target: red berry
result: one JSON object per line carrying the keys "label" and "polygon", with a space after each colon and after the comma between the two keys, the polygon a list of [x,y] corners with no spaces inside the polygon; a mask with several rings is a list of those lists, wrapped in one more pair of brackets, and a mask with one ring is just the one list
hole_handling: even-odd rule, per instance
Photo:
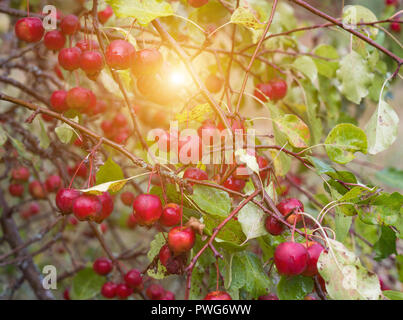
{"label": "red berry", "polygon": [[73,48],[65,48],[61,49],[58,55],[58,61],[59,63],[65,70],[72,71],[79,68],[80,67],[80,63],[81,51],[80,49],[76,47],[71,47]]}
{"label": "red berry", "polygon": [[293,198],[289,198],[289,199],[282,200],[281,202],[277,204],[277,208],[283,216],[288,216],[287,218],[287,222],[291,224],[293,224],[295,220],[297,218],[297,222],[301,221],[302,217],[301,215],[297,214],[296,213],[304,211],[304,207],[302,203],[302,202],[297,199]]}
{"label": "red berry", "polygon": [[186,227],[174,227],[169,231],[168,236],[168,246],[176,256],[186,252],[190,251],[194,245],[195,241],[195,233],[192,228]]}
{"label": "red berry", "polygon": [[165,291],[161,299],[162,300],[175,300],[175,296],[174,293],[173,293],[170,291]]}
{"label": "red berry", "polygon": [[18,168],[14,168],[11,173],[12,179],[19,181],[27,181],[30,175],[29,169],[25,167],[16,167]]}
{"label": "red berry", "polygon": [[273,89],[271,84],[267,83],[260,83],[256,85],[256,88],[254,92],[254,96],[260,100],[264,102],[267,102],[269,98],[271,101],[273,98]]}
{"label": "red berry", "polygon": [[277,246],[274,253],[274,262],[280,274],[289,276],[298,275],[304,272],[307,267],[309,257],[307,249],[303,245],[299,243],[293,242],[284,242]]}
{"label": "red berry", "polygon": [[67,92],[66,98],[66,102],[68,107],[73,109],[77,109],[83,112],[89,111],[92,107],[96,105],[96,98],[92,91],[85,88],[79,87],[74,87]]}
{"label": "red berry", "polygon": [[24,191],[24,186],[21,184],[14,183],[9,185],[9,193],[14,197],[21,197],[23,195]]}
{"label": "red berry", "polygon": [[137,52],[136,53],[134,61],[132,68],[133,73],[137,76],[147,74],[154,74],[158,72],[161,68],[163,63],[163,58],[160,52],[154,48],[149,49],[143,49]]}
{"label": "red berry", "polygon": [[80,23],[78,17],[74,15],[70,14],[70,15],[65,16],[62,20],[60,24],[60,28],[63,34],[68,35],[72,35],[76,33],[80,28]]}
{"label": "red berry", "polygon": [[287,82],[281,79],[274,79],[276,80],[272,80],[268,83],[271,85],[272,89],[272,99],[275,100],[279,100],[285,97],[287,92]]}
{"label": "red berry", "polygon": [[112,271],[113,267],[112,261],[106,258],[99,258],[95,260],[93,264],[93,269],[97,274],[102,275],[106,275],[110,273]]}
{"label": "red berry", "polygon": [[311,243],[307,249],[309,256],[306,270],[302,273],[305,276],[310,277],[315,275],[318,274],[317,264],[319,257],[321,253],[324,249],[319,243]]}
{"label": "red berry", "polygon": [[277,297],[278,296],[272,293],[262,296],[260,296],[259,295],[258,300],[279,300],[279,298]]}
{"label": "red berry", "polygon": [[88,220],[93,221],[99,215],[102,209],[102,205],[100,200],[98,196],[94,195],[80,195],[73,203],[73,213],[77,219],[81,221]]}
{"label": "red berry", "polygon": [[37,42],[41,40],[43,36],[45,31],[42,22],[39,18],[33,17],[26,17],[18,20],[15,25],[15,33],[18,38],[23,41],[32,43]]}
{"label": "red berry", "polygon": [[102,286],[101,290],[101,294],[106,298],[110,299],[115,297],[116,295],[117,284],[116,284],[112,282],[107,282]]}
{"label": "red berry", "polygon": [[86,51],[81,54],[80,61],[80,68],[88,75],[96,75],[103,69],[104,65],[103,58],[100,52],[96,51]]}
{"label": "red berry", "polygon": [[385,4],[388,5],[396,5],[396,7],[399,3],[399,0],[385,0]]}
{"label": "red berry", "polygon": [[113,14],[113,9],[109,5],[103,10],[98,12],[98,19],[101,24],[105,24]]}
{"label": "red berry", "polygon": [[162,246],[159,252],[159,259],[162,265],[167,266],[168,261],[172,256],[171,250],[169,248],[167,244],[166,244]]}
{"label": "red berry", "polygon": [[131,213],[127,219],[126,223],[128,228],[130,229],[134,229],[136,227],[137,223],[137,218],[132,214]]}
{"label": "red berry", "polygon": [[392,22],[390,25],[390,29],[394,32],[399,33],[401,32],[401,26],[399,22]]}
{"label": "red berry", "polygon": [[76,43],[76,47],[80,49],[83,52],[90,50],[95,50],[99,49],[99,46],[97,42],[93,40],[81,40]]}
{"label": "red berry", "polygon": [[100,223],[108,217],[110,216],[110,215],[113,211],[114,207],[114,203],[112,198],[109,192],[103,192],[102,194],[97,197],[101,200],[102,209],[99,215],[96,216],[94,220],[95,222]]}
{"label": "red berry", "polygon": [[196,168],[189,168],[185,170],[183,177],[185,179],[192,179],[200,181],[207,180],[208,180],[208,176],[206,172],[200,169]]}
{"label": "red berry", "polygon": [[272,235],[279,235],[283,232],[284,226],[282,223],[273,217],[272,216],[268,216],[266,219],[265,223],[265,227],[268,232]]}
{"label": "red berry", "polygon": [[122,113],[118,112],[113,119],[112,123],[113,122],[115,126],[120,127],[125,127],[127,125],[127,121],[126,116]]}
{"label": "red berry", "polygon": [[132,206],[135,196],[132,192],[126,191],[127,192],[123,192],[120,196],[120,198],[123,204],[127,206]]}
{"label": "red berry", "polygon": [[134,199],[133,206],[133,213],[137,220],[138,224],[142,225],[149,226],[156,222],[160,217],[162,213],[162,205],[159,197],[155,195],[147,194],[141,194]]}
{"label": "red berry", "polygon": [[179,223],[181,219],[182,214],[182,210],[180,206],[178,204],[174,203],[170,203],[166,205],[165,206],[159,221],[163,225],[167,227],[170,227],[175,225]]}
{"label": "red berry", "polygon": [[60,176],[58,175],[52,175],[48,177],[45,182],[46,190],[49,192],[54,192],[58,190],[61,186],[62,182]]}
{"label": "red berry", "polygon": [[37,202],[34,202],[30,204],[29,209],[30,215],[34,215],[38,214],[40,210],[40,206],[39,205]]}
{"label": "red berry", "polygon": [[110,120],[106,119],[101,122],[101,128],[106,136],[109,137],[113,137],[115,134],[115,128],[114,123]]}
{"label": "red berry", "polygon": [[111,67],[118,70],[127,69],[133,64],[135,57],[135,48],[128,41],[122,40],[113,40],[108,46],[106,50],[106,63]]}
{"label": "red berry", "polygon": [[139,289],[141,290],[143,284],[143,280],[140,272],[136,269],[131,269],[133,270],[128,271],[125,276],[124,279],[127,285],[133,289],[137,290]]}
{"label": "red berry", "polygon": [[133,290],[125,284],[123,282],[122,284],[118,284],[116,290],[116,294],[119,299],[127,299],[133,292]]}
{"label": "red berry", "polygon": [[236,179],[235,177],[231,176],[223,183],[224,188],[225,186],[226,188],[236,192],[241,192],[244,187],[245,187],[246,183],[247,182],[243,179]]}
{"label": "red berry", "polygon": [[61,113],[67,111],[69,108],[66,102],[67,92],[63,90],[57,90],[52,93],[50,100],[51,105],[53,110]]}
{"label": "red berry", "polygon": [[221,90],[223,83],[223,79],[213,74],[211,74],[206,78],[205,82],[206,88],[212,93],[217,93]]}
{"label": "red berry", "polygon": [[63,293],[63,298],[66,300],[70,300],[70,297],[69,290],[70,289],[66,288]]}
{"label": "red berry", "polygon": [[35,180],[31,182],[28,187],[29,188],[29,192],[33,198],[38,199],[44,199],[46,196],[46,191],[44,186],[40,181],[36,180]]}
{"label": "red berry", "polygon": [[64,188],[59,190],[56,195],[56,204],[60,211],[64,214],[68,214],[72,213],[73,203],[80,195],[80,191],[73,189]]}
{"label": "red berry", "polygon": [[65,35],[64,37],[63,33],[58,30],[54,30],[47,32],[44,37],[44,45],[45,45],[47,49],[57,51],[63,48],[65,44],[66,40]]}
{"label": "red berry", "polygon": [[231,296],[226,292],[224,291],[215,291],[208,293],[204,298],[203,300],[232,300]]}
{"label": "red berry", "polygon": [[164,288],[160,285],[156,284],[152,284],[147,288],[146,293],[147,297],[151,300],[160,300],[163,296],[165,292]]}
{"label": "red berry", "polygon": [[188,0],[189,5],[195,8],[198,8],[208,3],[208,0]]}

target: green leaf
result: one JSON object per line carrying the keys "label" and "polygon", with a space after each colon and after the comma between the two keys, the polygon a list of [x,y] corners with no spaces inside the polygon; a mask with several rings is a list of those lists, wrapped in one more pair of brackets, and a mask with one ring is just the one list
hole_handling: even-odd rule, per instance
{"label": "green leaf", "polygon": [[377,172],[376,173],[375,175],[377,179],[389,186],[400,189],[403,189],[403,170],[399,170],[395,168],[389,167]]}
{"label": "green leaf", "polygon": [[190,197],[198,206],[202,210],[210,214],[225,217],[230,213],[231,207],[231,200],[229,194],[225,191],[210,187],[201,185],[195,185],[193,188],[193,193]]}
{"label": "green leaf", "polygon": [[265,223],[266,215],[258,206],[253,203],[249,202],[240,210],[237,216],[240,224],[241,224],[242,230],[248,240],[256,238],[267,234],[264,224]]}
{"label": "green leaf", "polygon": [[292,67],[299,71],[307,77],[313,84],[317,79],[318,75],[318,71],[315,63],[311,57],[307,56],[300,56],[293,62]]}
{"label": "green leaf", "polygon": [[391,106],[385,102],[386,101],[381,100],[375,113],[373,114],[366,127],[366,130],[368,138],[368,152],[371,154],[376,154],[385,150],[394,143],[397,137],[398,131],[398,127],[399,119],[397,114]]}
{"label": "green leaf", "polygon": [[70,292],[71,298],[74,300],[87,300],[92,298],[100,292],[101,288],[105,282],[105,278],[95,273],[91,267],[87,267],[77,273],[74,277],[72,282],[72,286]]}
{"label": "green leaf", "polygon": [[379,261],[388,257],[392,254],[397,253],[396,250],[396,236],[395,232],[388,227],[383,225],[382,226],[381,231],[381,235],[378,240],[375,244],[374,246],[374,250],[376,254],[375,260]]}
{"label": "green leaf", "polygon": [[370,272],[363,267],[359,259],[354,253],[350,251],[341,243],[335,240],[329,239],[330,248],[328,252],[323,251],[320,256],[318,262],[318,271],[325,281],[327,291],[330,297],[335,300],[379,300],[381,293],[379,280],[375,273]]}
{"label": "green leaf", "polygon": [[115,14],[118,18],[124,18],[129,17],[136,18],[138,22],[142,25],[146,25],[155,19],[162,17],[170,16],[174,13],[172,8],[170,4],[165,1],[161,0],[149,0],[145,1],[139,0],[105,0],[112,7]]}
{"label": "green leaf", "polygon": [[101,184],[107,182],[124,179],[124,175],[122,170],[118,164],[114,162],[112,158],[110,156],[105,163],[101,166],[96,174],[96,182],[97,184]]}
{"label": "green leaf", "polygon": [[314,285],[312,278],[309,277],[299,276],[290,277],[282,276],[277,286],[277,293],[280,300],[303,300],[306,295],[312,292]]}
{"label": "green leaf", "polygon": [[336,210],[335,219],[335,227],[336,239],[341,242],[345,242],[344,241],[347,236],[352,223],[352,217],[344,214],[340,211]]}
{"label": "green leaf", "polygon": [[327,154],[331,160],[338,163],[343,164],[347,163],[351,161],[355,158],[354,153],[358,152],[367,153],[367,138],[363,130],[356,126],[351,124],[343,123],[345,124],[340,124],[333,128],[328,135],[325,141]]}
{"label": "green leaf", "polygon": [[49,147],[50,143],[50,142],[46,129],[42,120],[38,118],[40,123],[41,131],[39,136],[40,144],[39,146],[44,149],[46,149]]}
{"label": "green leaf", "polygon": [[383,291],[384,296],[391,300],[403,300],[403,292],[396,291],[390,290],[387,290]]}
{"label": "green leaf", "polygon": [[368,92],[368,88],[371,84],[373,78],[373,74],[371,73],[367,64],[357,52],[353,51],[344,57],[340,62],[340,67],[336,74],[340,82],[340,87],[339,89],[347,99],[353,102],[358,104],[363,97],[367,96]]}
{"label": "green leaf", "polygon": [[316,170],[316,171],[319,175],[331,172],[335,172],[335,169],[328,164],[324,161],[312,156],[308,156],[308,158],[310,161],[314,166]]}
{"label": "green leaf", "polygon": [[311,144],[316,144],[320,142],[323,136],[323,129],[322,120],[319,114],[319,108],[321,103],[319,100],[318,92],[316,89],[308,79],[302,79],[300,81],[303,87],[304,92],[305,90],[304,96],[306,96],[306,109],[307,117],[311,135]]}
{"label": "green leaf", "polygon": [[231,19],[230,21],[235,24],[239,24],[244,26],[247,28],[256,29],[260,29],[264,28],[265,24],[261,22],[257,19],[253,13],[249,8],[239,6],[232,14]]}
{"label": "green leaf", "polygon": [[322,57],[325,59],[316,58],[312,58],[317,68],[318,73],[328,78],[334,78],[336,72],[339,66],[338,61],[328,61],[331,60],[338,60],[339,56],[336,49],[329,45],[325,44],[321,44],[314,49],[313,53],[318,56]]}
{"label": "green leaf", "polygon": [[[55,130],[56,134],[61,142],[65,144],[68,144],[71,140],[75,132],[73,128],[67,124],[66,123],[62,123],[61,125],[55,128]],[[76,119],[73,120],[76,121]]]}
{"label": "green leaf", "polygon": [[[160,250],[162,246],[166,244],[166,241],[162,232],[161,232],[157,234],[156,234],[154,238],[151,242],[150,245],[150,249],[147,254],[147,255],[149,262],[152,262],[154,258],[158,255]],[[166,270],[166,269],[158,260],[157,270],[149,269],[146,273],[151,277],[155,279],[161,279],[165,278]],[[167,236],[167,234],[164,235]]]}
{"label": "green leaf", "polygon": [[26,149],[24,144],[20,141],[14,138],[7,134],[7,135],[15,149],[16,149],[19,155],[25,159],[30,160],[31,158]]}
{"label": "green leaf", "polygon": [[[358,23],[363,22],[374,22],[378,20],[375,14],[369,9],[363,6],[357,5],[348,5],[343,8],[343,24],[352,26],[356,28]],[[375,39],[375,38],[378,33],[378,29],[371,26],[367,26],[363,27],[359,26],[360,29],[358,29],[366,35],[370,34],[371,37]]]}
{"label": "green leaf", "polygon": [[310,132],[308,127],[300,118],[295,115],[287,114],[279,118],[275,119],[275,121],[280,131],[281,131],[286,135],[288,140],[291,145],[297,148],[303,148],[307,147],[310,139]]}

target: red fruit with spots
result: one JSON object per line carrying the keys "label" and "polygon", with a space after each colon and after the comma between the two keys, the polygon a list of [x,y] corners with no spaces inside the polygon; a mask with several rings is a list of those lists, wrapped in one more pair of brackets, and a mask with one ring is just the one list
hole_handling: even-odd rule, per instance
{"label": "red fruit with spots", "polygon": [[113,14],[113,10],[111,6],[108,5],[104,10],[98,12],[98,19],[101,24],[105,24]]}
{"label": "red fruit with spots", "polygon": [[278,296],[272,293],[262,296],[260,296],[259,295],[258,300],[279,300],[279,298],[277,297]]}
{"label": "red fruit with spots", "polygon": [[54,111],[62,113],[68,110],[69,108],[66,102],[67,92],[63,90],[57,90],[53,92],[50,99],[51,106]]}
{"label": "red fruit with spots", "polygon": [[284,227],[283,223],[282,223],[273,217],[272,216],[268,216],[266,219],[265,223],[265,227],[268,232],[272,235],[279,235],[283,232],[284,228]]}
{"label": "red fruit with spots", "polygon": [[307,249],[309,256],[306,270],[301,274],[308,277],[311,277],[318,274],[317,263],[320,255],[324,249],[319,243],[310,243]]}
{"label": "red fruit with spots", "polygon": [[98,196],[94,195],[81,195],[73,202],[73,206],[72,210],[74,215],[78,220],[83,221],[91,221],[95,220],[97,216],[101,213],[102,207],[101,201]]}
{"label": "red fruit with spots", "polygon": [[46,190],[44,186],[40,181],[36,180],[32,181],[28,186],[29,192],[33,198],[38,199],[44,199],[46,196]]}
{"label": "red fruit with spots", "polygon": [[141,290],[143,287],[143,280],[140,271],[136,269],[132,269],[125,274],[124,278],[126,285],[135,290]]}
{"label": "red fruit with spots", "polygon": [[62,181],[59,175],[52,175],[48,177],[45,182],[46,190],[49,192],[54,192],[58,190],[61,186],[62,185]]}
{"label": "red fruit with spots", "polygon": [[231,296],[226,292],[224,291],[215,291],[208,293],[204,298],[203,300],[232,300]]}
{"label": "red fruit with spots", "polygon": [[99,215],[96,216],[94,220],[95,222],[100,223],[108,217],[110,216],[113,211],[114,207],[114,203],[112,198],[109,192],[103,192],[102,194],[98,196],[102,206],[102,210],[100,211]]}
{"label": "red fruit with spots", "polygon": [[107,282],[102,286],[101,290],[101,294],[106,298],[111,299],[115,297],[116,295],[117,284],[116,284],[112,282]]}
{"label": "red fruit with spots", "polygon": [[79,110],[80,111],[85,112],[92,109],[91,108],[96,105],[96,98],[92,91],[85,88],[79,87],[74,87],[67,92],[66,99],[67,106],[70,108]]}
{"label": "red fruit with spots", "polygon": [[191,6],[195,8],[199,8],[199,7],[203,6],[208,3],[208,0],[188,0],[188,4]]}
{"label": "red fruit with spots", "polygon": [[28,181],[30,174],[29,169],[25,167],[17,167],[12,170],[11,175],[12,179],[13,179],[17,181]]}
{"label": "red fruit with spots", "polygon": [[152,284],[147,288],[146,293],[147,297],[151,300],[160,300],[163,296],[165,292],[164,288],[160,285],[156,284]]}
{"label": "red fruit with spots", "polygon": [[45,31],[42,22],[39,18],[33,17],[26,17],[18,20],[15,25],[15,33],[18,38],[23,41],[31,43],[37,42],[41,40],[43,36]]}
{"label": "red fruit with spots", "polygon": [[181,207],[178,204],[174,203],[168,203],[163,209],[163,211],[161,216],[159,220],[162,225],[168,227],[170,227],[176,225],[181,222],[182,211]]}
{"label": "red fruit with spots", "polygon": [[272,99],[274,100],[278,100],[282,99],[286,96],[287,90],[287,82],[281,79],[274,79],[269,82],[272,88]]}
{"label": "red fruit with spots", "polygon": [[9,185],[9,193],[14,197],[21,197],[23,195],[24,191],[24,186],[22,184],[14,183]]}
{"label": "red fruit with spots", "polygon": [[71,14],[66,16],[61,20],[60,27],[61,30],[64,35],[72,35],[76,33],[76,32],[80,30],[80,23],[78,17],[74,15]]}
{"label": "red fruit with spots", "polygon": [[64,47],[66,40],[65,35],[64,37],[63,33],[58,30],[54,30],[47,32],[44,37],[44,44],[48,50],[58,51]]}
{"label": "red fruit with spots", "polygon": [[161,299],[162,300],[175,300],[175,296],[174,293],[173,293],[170,291],[165,291]]}
{"label": "red fruit with spots", "polygon": [[213,74],[211,74],[206,78],[205,83],[207,90],[212,93],[216,93],[220,92],[223,85],[223,79]]}
{"label": "red fruit with spots", "polygon": [[206,172],[200,169],[196,168],[189,168],[185,170],[183,177],[185,179],[191,179],[200,181],[207,180],[208,180],[208,176]]}
{"label": "red fruit with spots", "polygon": [[134,47],[128,41],[122,40],[114,40],[107,47],[105,55],[106,59],[106,63],[112,68],[119,70],[127,69],[132,66],[134,61],[136,52]]}
{"label": "red fruit with spots", "polygon": [[246,181],[243,179],[236,179],[235,177],[231,176],[223,183],[223,186],[233,191],[237,192],[241,192],[245,186],[246,185]]}
{"label": "red fruit with spots", "polygon": [[88,75],[97,75],[103,69],[104,65],[103,57],[99,51],[86,51],[81,54],[80,61],[80,68]]}
{"label": "red fruit with spots", "polygon": [[128,218],[127,219],[126,224],[129,229],[134,229],[137,225],[138,224],[137,219],[133,214],[130,214]]}
{"label": "red fruit with spots", "polygon": [[273,99],[273,89],[271,84],[267,83],[260,83],[256,85],[256,88],[254,92],[254,96],[260,100],[267,103],[268,99],[271,100]]}
{"label": "red fruit with spots", "polygon": [[166,244],[162,246],[159,252],[159,259],[162,265],[167,266],[168,261],[172,256],[171,250],[170,250],[168,245]]}
{"label": "red fruit with spots", "polygon": [[65,69],[65,70],[72,71],[77,69],[80,67],[80,63],[81,51],[80,49],[76,47],[71,47],[73,48],[64,48],[59,51],[58,58],[59,65]]}
{"label": "red fruit with spots", "polygon": [[120,196],[120,198],[123,204],[127,206],[132,206],[135,196],[132,192],[126,191],[127,192],[123,192]]}
{"label": "red fruit with spots", "polygon": [[158,72],[161,68],[163,63],[163,58],[161,53],[157,49],[153,48],[148,48],[140,50],[136,53],[133,65],[131,71],[137,76],[148,74],[154,74]]}
{"label": "red fruit with spots", "polygon": [[160,217],[162,213],[162,205],[159,197],[155,195],[147,194],[143,194],[136,197],[133,202],[133,213],[137,220],[138,224],[146,226],[150,226],[157,221]]}
{"label": "red fruit with spots", "polygon": [[106,275],[110,273],[112,271],[113,267],[112,261],[106,258],[99,258],[95,260],[93,264],[93,269],[97,274],[102,275]]}
{"label": "red fruit with spots", "polygon": [[288,216],[287,218],[287,222],[291,224],[293,224],[295,220],[296,219],[297,219],[296,223],[302,220],[302,215],[296,213],[301,211],[302,212],[304,211],[304,207],[302,203],[302,202],[297,199],[293,198],[289,198],[289,199],[282,200],[281,202],[277,204],[277,208],[283,216]]}
{"label": "red fruit with spots", "polygon": [[81,40],[77,42],[75,46],[81,50],[83,52],[91,50],[95,50],[99,49],[99,46],[97,42],[93,40]]}
{"label": "red fruit with spots", "polygon": [[174,227],[169,231],[168,236],[168,245],[171,250],[174,254],[176,256],[189,251],[193,248],[195,241],[195,234],[194,230],[188,227]]}
{"label": "red fruit with spots", "polygon": [[118,284],[116,290],[116,296],[120,299],[126,299],[133,293],[133,289],[132,289],[128,286],[126,284],[122,283],[123,284]]}
{"label": "red fruit with spots", "polygon": [[279,273],[283,275],[290,276],[298,275],[303,273],[306,269],[308,264],[309,255],[307,250],[302,244],[294,242],[284,242],[277,246],[274,253],[274,262]]}
{"label": "red fruit with spots", "polygon": [[79,190],[73,189],[63,188],[58,191],[56,195],[56,204],[60,211],[64,214],[68,214],[72,213],[73,207],[73,203],[81,194]]}

